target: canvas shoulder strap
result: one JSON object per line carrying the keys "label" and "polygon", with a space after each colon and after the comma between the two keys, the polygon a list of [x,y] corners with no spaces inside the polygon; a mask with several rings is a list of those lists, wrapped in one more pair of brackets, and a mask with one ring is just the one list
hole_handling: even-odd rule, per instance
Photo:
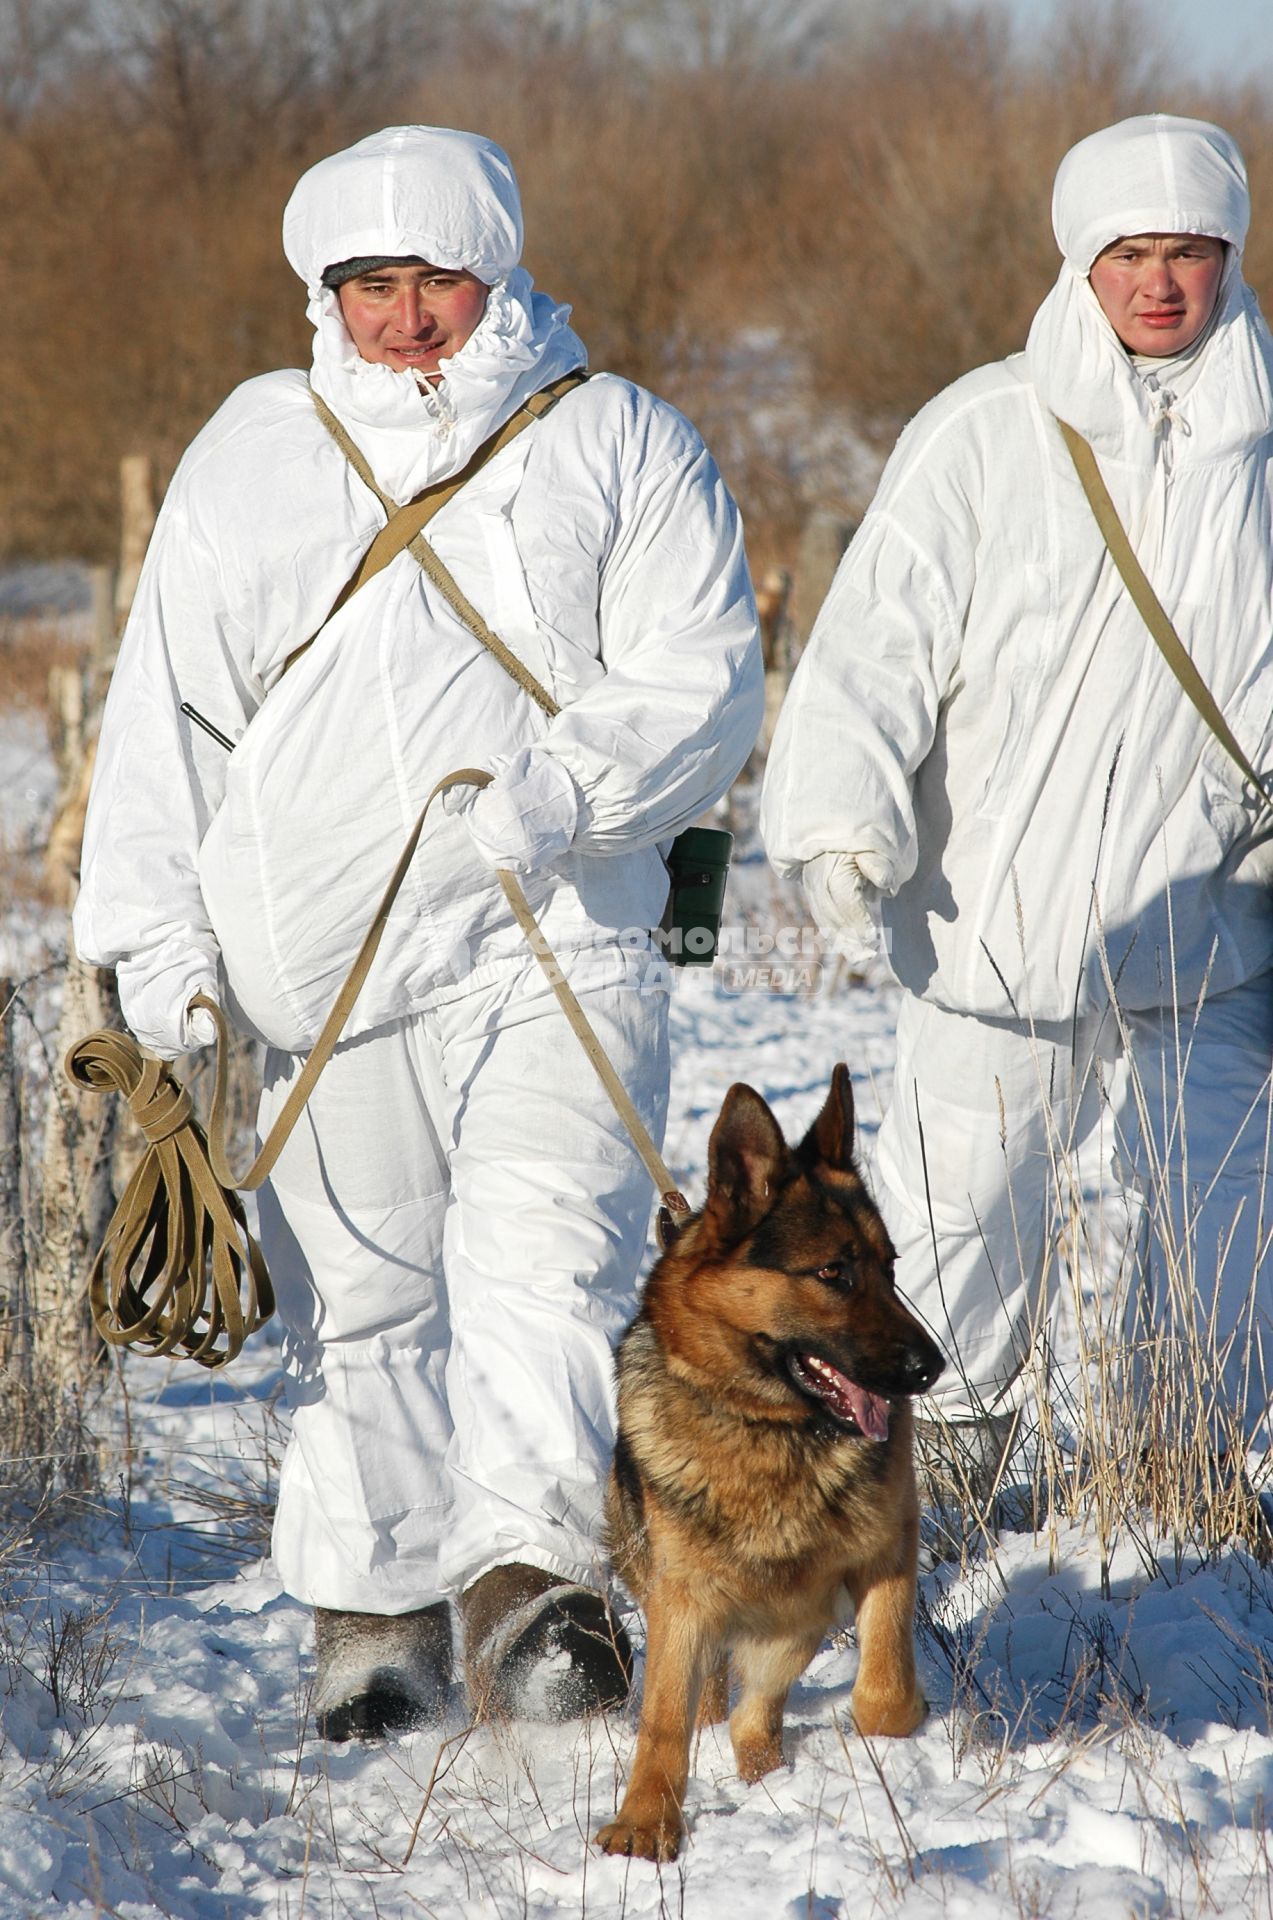
{"label": "canvas shoulder strap", "polygon": [[365,458],[336,415],[311,387],[310,395],[319,418],[361,480],[379,500],[387,516],[386,525],[380,529],[349,580],[345,583],[318,631],[289,654],[284,665],[284,673],[307,651],[317,636],[346,602],[415,540],[433,517],[499,452],[554,407],[561,398],[590,377],[581,369],[570,372],[529,398],[496,433],[482,443],[459,473],[426,489],[401,508],[379,487]]}
{"label": "canvas shoulder strap", "polygon": [[1137,558],[1108,491],[1091,445],[1073,427],[1058,418],[1057,423],[1109,552],[1140,615],[1175,676],[1206,724],[1265,802],[1273,808],[1273,794],[1255,770],[1228,725],[1218,705],[1158,599]]}
{"label": "canvas shoulder strap", "polygon": [[[687,1204],[536,922],[519,881],[511,871],[497,871],[496,878],[567,1019],[648,1169],[668,1215],[687,1213]],[[550,718],[560,713],[560,705],[493,630],[464,593],[441,558],[424,537],[420,524],[405,545],[464,625]],[[279,1146],[294,1123],[352,1007],[415,846],[423,819],[422,814],[351,975],[278,1121]],[[537,395],[528,408],[541,401],[536,418],[587,375],[573,374]],[[489,774],[468,768],[447,778],[435,792],[450,784],[466,782],[480,787],[489,783]],[[251,1173],[262,1177],[278,1151],[272,1135]],[[361,458],[342,431],[333,434],[361,473]]]}
{"label": "canvas shoulder strap", "polygon": [[409,550],[463,623],[548,717],[553,719],[560,711],[560,706],[544,686],[491,628],[464,593],[436,551],[420,533],[409,542]]}

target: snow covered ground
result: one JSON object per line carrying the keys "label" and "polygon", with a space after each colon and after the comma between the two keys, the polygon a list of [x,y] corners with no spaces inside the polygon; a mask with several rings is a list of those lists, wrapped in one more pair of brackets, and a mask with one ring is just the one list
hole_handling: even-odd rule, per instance
{"label": "snow covered ground", "polygon": [[[10,1549],[0,1677],[0,1914],[239,1916],[691,1916],[720,1920],[891,1915],[1267,1914],[1273,1911],[1265,1808],[1273,1799],[1273,1583],[1242,1556],[1150,1570],[1130,1541],[1115,1558],[1106,1600],[1091,1539],[1003,1534],[996,1555],[925,1579],[920,1650],[933,1714],[913,1740],[865,1743],[851,1731],[847,1706],[857,1659],[851,1636],[823,1649],[791,1700],[785,1769],[754,1788],[735,1779],[727,1742],[714,1731],[700,1740],[689,1799],[691,1839],[683,1860],[666,1869],[597,1857],[588,1838],[615,1803],[634,1745],[633,1713],[582,1727],[467,1730],[458,1693],[444,1726],[370,1749],[324,1747],[306,1724],[313,1641],[307,1611],[289,1600],[249,1537],[281,1438],[275,1348],[267,1334],[221,1379],[182,1364],[129,1361],[125,1373],[133,1456],[128,1479],[80,1545]],[[751,993],[724,1000],[691,975],[678,991],[675,1114],[669,1148],[676,1171],[695,1182],[710,1121],[730,1080],[744,1076],[765,1091],[792,1132],[813,1116],[835,1057],[851,1059],[865,1120],[888,1081],[889,999],[865,988],[806,1000]]]}
{"label": "snow covered ground", "polygon": [[[0,1920],[29,1916],[329,1919],[647,1920],[871,1920],[871,1916],[1081,1916],[1083,1920],[1186,1914],[1273,1916],[1268,1810],[1273,1804],[1273,1580],[1239,1552],[1200,1565],[1127,1538],[1112,1558],[1104,1597],[1095,1541],[1078,1530],[1001,1535],[996,1550],[924,1578],[920,1654],[933,1712],[914,1739],[865,1742],[851,1730],[848,1704],[857,1658],[851,1633],[824,1647],[792,1697],[784,1769],[751,1788],[736,1780],[727,1741],[715,1731],[699,1740],[688,1801],[690,1840],[682,1860],[666,1868],[599,1857],[589,1839],[614,1806],[634,1749],[635,1710],[579,1727],[467,1728],[458,1689],[443,1725],[367,1749],[318,1743],[307,1718],[313,1639],[308,1611],[283,1595],[263,1548],[268,1490],[283,1438],[276,1343],[266,1328],[224,1378],[178,1362],[128,1361],[101,1404],[108,1496],[79,1527],[49,1542],[19,1534],[0,1546]],[[814,1115],[836,1058],[851,1062],[867,1150],[891,1076],[893,1002],[888,990],[820,984],[811,993],[773,993],[759,979],[773,959],[744,949],[718,976],[680,975],[674,1006],[675,1074],[667,1158],[692,1192],[700,1192],[706,1136],[727,1085],[741,1077],[764,1092],[792,1134]],[[47,802],[31,728],[0,731],[0,819],[27,832]],[[789,913],[745,835],[737,898],[748,915]]]}

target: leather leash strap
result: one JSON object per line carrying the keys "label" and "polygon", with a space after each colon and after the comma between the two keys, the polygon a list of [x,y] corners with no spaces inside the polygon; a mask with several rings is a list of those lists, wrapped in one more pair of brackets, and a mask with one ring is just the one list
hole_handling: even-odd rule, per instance
{"label": "leather leash strap", "polygon": [[1137,558],[1108,491],[1091,445],[1073,427],[1058,418],[1057,423],[1109,552],[1135,606],[1183,690],[1214,735],[1269,808],[1273,808],[1273,794],[1255,770],[1228,725],[1220,709],[1156,595]]}
{"label": "leather leash strap", "polygon": [[[121,1092],[148,1143],[112,1218],[90,1274],[89,1297],[95,1325],[106,1342],[162,1355],[177,1351],[210,1368],[227,1364],[274,1309],[274,1296],[263,1255],[250,1231],[238,1193],[258,1190],[273,1169],[335,1047],[371,967],[434,799],[455,786],[491,784],[488,771],[463,767],[443,777],[430,792],[401,854],[357,956],[307,1060],[259,1153],[241,1177],[230,1167],[226,1154],[229,1034],[223,1010],[203,993],[190,1003],[211,1013],[217,1030],[214,1088],[207,1134],[194,1117],[191,1096],[174,1078],[167,1063],[151,1058],[128,1034],[100,1029],[70,1048],[63,1065],[70,1080],[87,1090]],[[496,876],[555,995],[651,1175],[666,1215],[690,1211],[539,927],[516,875],[500,869]]]}
{"label": "leather leash strap", "polygon": [[662,1158],[539,927],[517,877],[510,871],[498,869],[496,875],[527,941],[540,964],[567,1019],[598,1076],[653,1181],[663,1211],[670,1215],[687,1215],[691,1209]]}
{"label": "leather leash strap", "polygon": [[[90,1275],[89,1296],[95,1326],[105,1341],[162,1355],[177,1351],[211,1369],[227,1364],[274,1309],[274,1296],[261,1248],[249,1231],[239,1193],[255,1191],[267,1180],[334,1050],[371,967],[435,798],[457,785],[487,786],[493,777],[485,770],[464,767],[442,777],[427,796],[347,977],[299,1076],[262,1147],[243,1177],[236,1177],[226,1155],[229,1029],[220,1005],[202,992],[190,1003],[211,1013],[217,1032],[214,1090],[206,1134],[194,1117],[192,1101],[165,1063],[148,1056],[130,1036],[116,1031],[91,1032],[69,1050],[63,1066],[72,1082],[88,1090],[121,1092],[149,1144],[113,1215]],[[314,405],[364,483],[377,495],[390,518],[332,609],[333,613],[404,548],[410,550],[462,620],[548,715],[556,715],[559,705],[483,621],[421,533],[422,527],[492,455],[588,376],[573,372],[535,395],[454,479],[400,510],[383,494],[345,430],[315,394]],[[516,875],[501,869],[495,875],[560,1005],[661,1195],[660,1237],[670,1217],[690,1210],[540,930]],[[290,655],[284,670],[304,653],[312,640]]]}
{"label": "leather leash strap", "polygon": [[[685,1215],[691,1210],[658,1151],[537,924],[518,879],[510,872],[498,869],[496,877],[571,1026],[593,1066],[651,1177],[667,1215]],[[473,605],[418,526],[405,545],[463,623],[550,719],[562,711],[552,695],[496,634]],[[314,396],[319,415],[361,479],[385,501],[364,459],[336,417]],[[572,373],[526,403],[540,415],[587,375]],[[488,783],[491,776],[468,770],[466,774],[449,776],[447,784],[458,784],[463,777],[480,786]],[[314,1082],[303,1075],[291,1097],[302,1107]],[[403,875],[410,857],[409,851],[401,864]],[[389,894],[381,912],[392,902]]]}
{"label": "leather leash strap", "polygon": [[149,1143],[109,1224],[89,1277],[89,1299],[94,1323],[102,1339],[113,1346],[136,1346],[158,1356],[177,1351],[210,1368],[223,1365],[237,1354],[248,1335],[274,1312],[274,1296],[263,1256],[248,1228],[243,1203],[212,1174],[206,1135],[194,1117],[189,1094],[175,1080],[167,1064],[145,1055],[129,1035],[101,1030],[83,1037],[66,1055],[65,1070],[78,1087],[122,1093]]}

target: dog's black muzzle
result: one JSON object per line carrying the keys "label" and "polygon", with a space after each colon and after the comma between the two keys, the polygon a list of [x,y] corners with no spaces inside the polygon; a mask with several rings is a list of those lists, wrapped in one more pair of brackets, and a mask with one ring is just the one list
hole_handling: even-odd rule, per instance
{"label": "dog's black muzzle", "polygon": [[883,1351],[865,1349],[861,1346],[846,1347],[836,1353],[834,1345],[828,1345],[822,1356],[856,1380],[867,1391],[892,1399],[922,1394],[930,1388],[944,1370],[945,1358],[933,1340],[917,1325],[904,1339],[896,1341]]}

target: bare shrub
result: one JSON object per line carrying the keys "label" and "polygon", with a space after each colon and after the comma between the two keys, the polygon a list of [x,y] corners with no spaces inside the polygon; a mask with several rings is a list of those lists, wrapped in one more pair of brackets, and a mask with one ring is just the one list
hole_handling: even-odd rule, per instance
{"label": "bare shrub", "polygon": [[[809,368],[813,416],[837,415],[881,449],[922,401],[964,369],[1022,345],[1031,312],[1057,271],[1047,204],[1054,165],[1070,141],[1123,113],[1154,105],[1210,113],[1230,124],[1247,151],[1258,206],[1273,200],[1273,107],[1259,89],[1200,88],[1167,70],[1155,21],[1123,5],[1063,7],[1041,52],[1015,45],[994,6],[850,6],[846,0],[628,0],[604,9],[567,0],[416,5],[403,0],[20,0],[0,38],[0,269],[13,289],[33,262],[64,297],[43,303],[35,326],[15,298],[0,305],[0,350],[15,369],[0,419],[0,555],[77,553],[105,560],[114,544],[115,476],[122,453],[150,454],[164,481],[191,436],[238,381],[273,366],[308,362],[304,301],[278,245],[280,208],[303,166],[395,118],[481,128],[510,148],[525,184],[531,270],[556,297],[572,301],[595,364],[654,385],[702,422],[749,514],[758,563],[788,560],[813,487],[799,423],[783,424],[784,385],[794,364]],[[1250,251],[1257,286],[1273,268],[1273,231],[1265,221]]]}

